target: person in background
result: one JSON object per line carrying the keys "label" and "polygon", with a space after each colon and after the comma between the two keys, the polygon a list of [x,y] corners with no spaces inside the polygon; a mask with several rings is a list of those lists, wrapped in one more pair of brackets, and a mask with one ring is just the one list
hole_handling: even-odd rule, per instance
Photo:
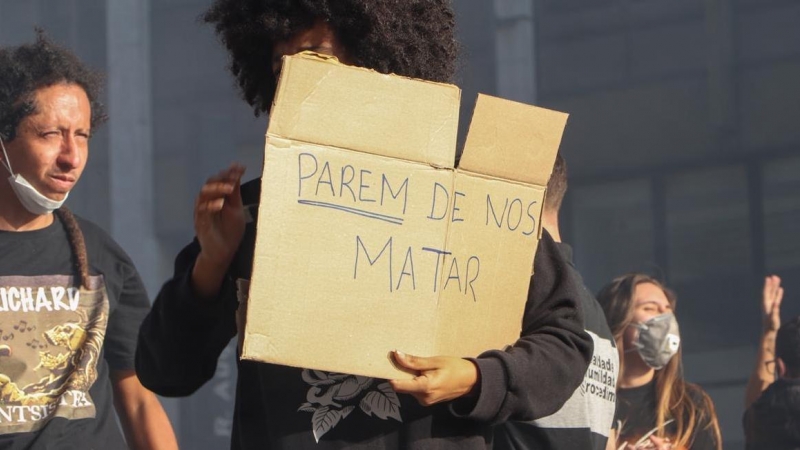
{"label": "person in background", "polygon": [[[484,449],[491,446],[492,425],[509,419],[532,420],[555,412],[580,384],[591,356],[592,340],[585,332],[577,301],[580,285],[556,250],[553,240],[545,231],[536,260],[536,274],[525,309],[520,339],[508,349],[491,351],[471,359],[449,356],[421,357],[394,352],[394,361],[418,374],[413,380],[387,380],[239,360],[231,449]],[[403,1],[389,0],[217,0],[203,17],[214,26],[231,54],[231,68],[245,99],[258,114],[270,110],[283,56],[309,50],[337,57],[341,62],[430,81],[447,82],[452,78],[456,64],[455,22],[450,0]],[[188,396],[213,377],[219,355],[237,333],[237,282],[251,278],[256,222],[280,219],[254,216],[260,193],[260,179],[239,186],[244,168],[235,165],[208,180],[196,200],[194,221],[197,238],[177,256],[174,275],[162,288],[140,332],[136,366],[144,384],[161,395]]]}
{"label": "person in background", "polygon": [[568,264],[568,268],[580,283],[580,305],[583,313],[585,330],[592,338],[594,345],[592,361],[579,388],[575,390],[569,400],[555,414],[532,421],[510,421],[496,426],[495,449],[539,449],[558,450],[587,449],[602,450],[606,449],[615,411],[616,385],[619,369],[619,354],[602,309],[593,295],[585,286],[573,263],[572,248],[561,241],[558,216],[568,185],[566,160],[558,153],[547,187],[542,218],[543,227],[550,233],[560,254]]}
{"label": "person in background", "polygon": [[766,277],[762,296],[763,328],[756,364],[748,384],[745,399],[746,410],[743,419],[747,450],[787,450],[800,448],[800,315],[780,325],[780,307],[784,294],[780,278],[774,275]]}
{"label": "person in background", "polygon": [[618,449],[699,450],[717,450],[721,448],[721,435],[714,406],[709,396],[700,388],[683,380],[680,335],[674,312],[676,301],[675,294],[653,278],[644,274],[632,273],[617,278],[600,290],[597,298],[604,311],[620,353],[621,368],[617,389],[617,434],[616,445]]}
{"label": "person in background", "polygon": [[[126,449],[177,449],[176,440],[167,416],[155,395],[142,386],[133,369],[137,330],[149,307],[149,300],[134,265],[122,249],[98,226],[77,216],[62,205],[85,169],[92,132],[106,119],[99,98],[101,78],[67,50],[52,43],[39,31],[36,43],[0,49],[0,171],[7,172],[0,181],[0,343],[0,449]],[[114,416],[112,402],[118,414],[127,442],[123,439]]]}
{"label": "person in background", "polygon": [[780,277],[773,275],[766,277],[763,285],[761,306],[762,312],[762,329],[755,366],[748,382],[745,393],[745,409],[749,408],[761,395],[766,388],[774,382],[776,369],[775,364],[775,343],[778,330],[781,324],[780,315],[780,307],[783,299],[784,291],[781,285]]}

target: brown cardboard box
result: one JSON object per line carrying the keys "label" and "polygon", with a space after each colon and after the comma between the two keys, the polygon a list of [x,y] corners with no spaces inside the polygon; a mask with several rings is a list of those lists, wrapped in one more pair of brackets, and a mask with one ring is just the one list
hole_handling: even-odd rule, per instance
{"label": "brown cardboard box", "polygon": [[307,368],[385,378],[410,378],[391,363],[390,352],[394,349],[420,356],[446,355],[469,356],[514,343],[519,335],[534,255],[541,231],[540,219],[545,189],[568,115],[487,96],[479,96],[460,166],[454,169],[460,90],[455,86],[410,79],[343,65],[318,55],[304,54],[285,59],[267,135],[256,246],[241,358]]}

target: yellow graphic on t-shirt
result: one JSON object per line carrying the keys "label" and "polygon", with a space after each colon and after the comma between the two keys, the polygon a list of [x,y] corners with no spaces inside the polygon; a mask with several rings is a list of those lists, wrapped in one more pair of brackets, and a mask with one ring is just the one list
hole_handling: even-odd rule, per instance
{"label": "yellow graphic on t-shirt", "polygon": [[72,277],[60,276],[16,277],[0,277],[0,434],[38,430],[54,416],[70,419],[95,417],[95,405],[88,391],[97,379],[97,365],[104,339],[108,318],[108,301],[102,276],[91,277],[89,290],[74,288]]}

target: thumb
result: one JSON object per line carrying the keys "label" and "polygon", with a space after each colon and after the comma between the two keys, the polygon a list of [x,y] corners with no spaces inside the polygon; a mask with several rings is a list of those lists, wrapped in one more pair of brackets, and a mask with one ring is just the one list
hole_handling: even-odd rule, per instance
{"label": "thumb", "polygon": [[424,371],[439,368],[435,363],[435,357],[423,357],[406,354],[398,350],[394,350],[395,360],[403,367],[417,371]]}

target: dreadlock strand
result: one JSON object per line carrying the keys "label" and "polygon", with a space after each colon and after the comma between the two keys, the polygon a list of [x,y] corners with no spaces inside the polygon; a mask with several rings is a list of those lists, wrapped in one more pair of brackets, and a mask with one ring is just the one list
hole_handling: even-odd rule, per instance
{"label": "dreadlock strand", "polygon": [[89,290],[89,272],[88,259],[84,237],[82,232],[73,213],[67,207],[61,206],[56,212],[61,220],[68,236],[69,242],[73,252],[74,262],[79,275],[80,285]]}

